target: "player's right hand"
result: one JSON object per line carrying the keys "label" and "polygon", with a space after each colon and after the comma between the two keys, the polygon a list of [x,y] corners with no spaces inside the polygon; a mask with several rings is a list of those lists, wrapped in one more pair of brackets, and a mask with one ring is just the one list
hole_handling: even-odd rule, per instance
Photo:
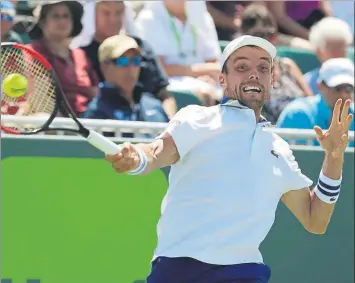
{"label": "player's right hand", "polygon": [[139,166],[140,160],[139,154],[132,144],[128,143],[124,143],[121,147],[121,152],[117,154],[107,154],[105,155],[105,159],[112,164],[112,166],[117,173],[125,173],[135,169]]}

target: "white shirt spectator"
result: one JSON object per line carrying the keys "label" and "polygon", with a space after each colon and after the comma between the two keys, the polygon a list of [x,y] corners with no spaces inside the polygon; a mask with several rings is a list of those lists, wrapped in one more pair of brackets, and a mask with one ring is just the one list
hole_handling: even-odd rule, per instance
{"label": "white shirt spectator", "polygon": [[297,190],[310,186],[313,182],[302,174],[288,144],[277,135],[266,129],[265,122],[255,123],[254,111],[241,105],[236,101],[212,107],[189,106],[180,110],[170,122],[163,135],[169,133],[175,141],[181,160],[171,167],[169,178],[169,188],[164,198],[161,209],[161,217],[157,227],[158,231],[158,243],[154,257],[191,257],[206,263],[223,265],[256,262],[263,262],[259,247],[273,224],[277,205],[282,195],[291,190]]}
{"label": "white shirt spectator", "polygon": [[[86,46],[90,44],[92,40],[95,33],[96,28],[95,23],[95,9],[96,1],[89,0],[87,1],[80,1],[84,8],[84,14],[82,18],[83,29],[81,33],[73,39],[70,45],[71,48],[77,48]],[[133,35],[137,34],[136,33],[134,25],[134,13],[132,5],[129,1],[124,1],[125,7],[125,19],[123,27],[121,30],[121,33],[127,33]]]}
{"label": "white shirt spectator", "polygon": [[[139,14],[135,22],[138,35],[145,40],[148,41],[156,55],[164,57],[166,64],[171,64],[190,65],[199,63],[203,63],[207,60],[218,60],[221,55],[217,34],[213,20],[206,7],[205,2],[198,1],[196,2],[186,2],[186,9],[188,21],[185,25],[180,21],[168,13],[163,1],[145,3],[144,9]],[[183,77],[173,77],[170,81],[169,89],[176,90],[183,90],[187,88],[192,88],[204,85],[207,87],[212,87],[208,83],[193,78]],[[216,87],[216,92],[218,92],[218,96],[222,95],[220,89]]]}
{"label": "white shirt spectator", "polygon": [[[171,17],[165,7],[163,2],[148,2],[139,14],[136,20],[136,28],[139,36],[148,41],[157,55],[166,57],[167,63],[190,65],[196,63],[201,63],[211,59],[219,59],[221,54],[213,21],[209,13],[203,11],[198,11],[200,15],[196,20],[192,15],[196,16],[196,12],[188,8],[192,5],[190,4],[187,5],[188,24],[184,25],[178,19]],[[183,54],[185,56],[179,56]]]}

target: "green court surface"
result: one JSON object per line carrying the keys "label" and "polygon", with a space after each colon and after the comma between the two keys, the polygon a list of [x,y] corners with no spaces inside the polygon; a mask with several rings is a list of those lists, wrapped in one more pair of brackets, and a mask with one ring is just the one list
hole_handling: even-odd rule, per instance
{"label": "green court surface", "polygon": [[147,176],[137,177],[116,174],[104,160],[71,158],[69,163],[67,158],[41,158],[14,157],[3,160],[3,172],[2,188],[12,188],[3,190],[2,223],[3,259],[3,278],[11,278],[14,283],[24,283],[27,278],[37,278],[46,283],[118,283],[117,278],[122,282],[132,282],[146,277],[150,267],[149,263],[153,252],[151,244],[146,246],[146,242],[155,243],[156,239],[155,225],[160,213],[160,204],[167,187],[167,181],[162,171],[157,171]]}

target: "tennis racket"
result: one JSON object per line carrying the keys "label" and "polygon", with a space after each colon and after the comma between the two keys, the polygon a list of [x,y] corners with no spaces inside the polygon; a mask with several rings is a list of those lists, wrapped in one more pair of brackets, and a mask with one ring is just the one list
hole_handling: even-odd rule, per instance
{"label": "tennis racket", "polygon": [[[1,96],[1,114],[6,115],[29,116],[43,116],[47,118],[43,124],[38,126],[30,125],[7,124],[1,120],[1,130],[8,134],[19,135],[33,135],[41,132],[60,131],[75,133],[81,135],[92,145],[105,153],[114,154],[120,152],[120,146],[111,141],[95,131],[85,128],[79,121],[69,105],[66,99],[56,74],[49,62],[40,54],[24,45],[15,43],[1,43],[1,59],[0,72],[1,80],[12,74],[19,74],[25,77],[28,85],[26,93],[19,97],[8,95],[2,91]],[[51,127],[51,123],[59,113],[74,120],[78,129],[70,128],[61,128]]]}

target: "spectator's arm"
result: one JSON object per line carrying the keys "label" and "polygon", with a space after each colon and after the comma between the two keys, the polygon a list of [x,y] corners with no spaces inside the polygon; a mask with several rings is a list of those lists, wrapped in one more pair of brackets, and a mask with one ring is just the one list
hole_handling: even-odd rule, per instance
{"label": "spectator's arm", "polygon": [[195,78],[216,73],[220,72],[219,71],[219,64],[217,63],[206,63],[196,64],[188,66],[176,64],[166,64],[165,62],[165,58],[162,56],[157,57],[159,58],[165,70],[169,77],[178,76],[184,76],[195,77]]}
{"label": "spectator's arm", "polygon": [[238,27],[234,18],[228,16],[214,7],[214,6],[207,2],[207,7],[208,11],[211,15],[213,19],[216,26],[221,28],[225,28],[233,30],[237,30],[239,28]]}
{"label": "spectator's arm", "polygon": [[325,14],[326,17],[331,17],[332,15],[332,11],[331,6],[328,0],[320,0],[320,7],[321,11]]}
{"label": "spectator's arm", "polygon": [[169,119],[170,120],[177,112],[177,106],[175,98],[170,94],[166,88],[164,88],[160,90],[158,94],[158,98],[162,101],[162,106],[165,112]]}
{"label": "spectator's arm", "polygon": [[283,61],[284,59],[285,64],[289,67],[290,73],[295,79],[300,88],[306,96],[310,96],[314,95],[304,79],[301,71],[297,65],[292,59],[288,58],[284,58]]}
{"label": "spectator's arm", "polygon": [[270,11],[273,15],[278,25],[292,35],[295,36],[305,39],[308,39],[308,30],[289,17],[286,13],[285,5],[285,1],[267,1],[267,6]]}

